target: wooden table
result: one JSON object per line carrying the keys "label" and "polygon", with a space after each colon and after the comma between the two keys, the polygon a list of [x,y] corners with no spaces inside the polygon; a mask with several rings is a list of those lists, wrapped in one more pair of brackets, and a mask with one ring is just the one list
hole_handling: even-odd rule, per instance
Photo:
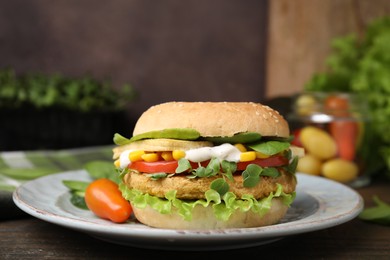
{"label": "wooden table", "polygon": [[[25,216],[17,219],[1,220],[0,225],[0,259],[140,259],[207,259],[224,259],[233,257],[233,259],[261,259],[265,257],[273,259],[291,258],[308,259],[390,259],[390,226],[379,225],[362,221],[358,219],[327,229],[284,238],[276,242],[261,246],[241,249],[203,252],[186,252],[143,249],[118,245],[98,240],[86,234],[42,221],[29,216]],[[378,180],[368,186],[357,190],[363,197],[367,206],[373,206],[372,195],[378,195],[383,200],[390,204],[390,181]]]}

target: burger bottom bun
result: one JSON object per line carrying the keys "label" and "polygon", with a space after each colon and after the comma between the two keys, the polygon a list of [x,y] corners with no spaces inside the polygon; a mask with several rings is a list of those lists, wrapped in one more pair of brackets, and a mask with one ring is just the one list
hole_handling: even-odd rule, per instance
{"label": "burger bottom bun", "polygon": [[261,216],[258,214],[251,211],[244,212],[237,210],[233,213],[227,221],[223,221],[216,219],[211,206],[205,207],[198,205],[194,207],[191,221],[184,220],[178,213],[174,212],[170,214],[162,214],[148,206],[142,209],[133,206],[133,211],[137,220],[148,226],[165,229],[185,229],[189,230],[200,229],[218,229],[259,227],[275,224],[281,220],[285,215],[289,207],[283,203],[281,199],[275,198],[272,201],[272,205],[269,211],[265,215]]}

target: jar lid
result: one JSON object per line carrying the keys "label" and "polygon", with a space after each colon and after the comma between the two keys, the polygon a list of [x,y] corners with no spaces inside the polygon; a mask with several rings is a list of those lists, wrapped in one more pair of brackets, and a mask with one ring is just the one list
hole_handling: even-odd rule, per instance
{"label": "jar lid", "polygon": [[368,120],[368,115],[367,102],[359,95],[351,93],[335,92],[303,92],[293,97],[292,108],[293,113],[290,118],[319,123],[325,123],[337,120]]}

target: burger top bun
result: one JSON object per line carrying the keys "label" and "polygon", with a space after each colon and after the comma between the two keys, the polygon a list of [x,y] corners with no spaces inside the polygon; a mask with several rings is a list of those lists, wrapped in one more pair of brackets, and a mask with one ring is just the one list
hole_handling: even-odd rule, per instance
{"label": "burger top bun", "polygon": [[229,137],[238,133],[251,132],[255,132],[265,136],[289,137],[289,126],[285,119],[275,110],[267,106],[256,103],[248,102],[168,102],[157,105],[151,107],[141,115],[136,124],[133,133],[134,136],[142,133],[172,128],[191,128],[197,130],[201,136],[205,137],[224,136]]}

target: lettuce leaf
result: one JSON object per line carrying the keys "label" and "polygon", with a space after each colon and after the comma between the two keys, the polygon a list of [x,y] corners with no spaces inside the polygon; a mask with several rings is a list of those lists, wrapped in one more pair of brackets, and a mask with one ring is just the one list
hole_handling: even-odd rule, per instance
{"label": "lettuce leaf", "polygon": [[235,194],[231,192],[227,192],[222,196],[214,190],[210,189],[205,194],[206,199],[192,200],[181,200],[176,197],[176,191],[174,190],[167,192],[165,196],[165,199],[143,193],[135,189],[130,189],[122,183],[118,186],[122,193],[123,197],[131,202],[133,206],[141,209],[149,206],[162,214],[170,214],[175,209],[177,209],[178,214],[182,216],[184,220],[190,221],[192,218],[192,211],[196,205],[200,205],[204,207],[211,205],[215,215],[218,220],[224,221],[228,220],[234,211],[239,210],[243,212],[246,212],[250,210],[262,216],[266,214],[270,210],[273,197],[274,198],[281,198],[284,204],[289,206],[295,200],[295,192],[291,194],[284,193],[282,189],[282,185],[277,184],[277,190],[265,198],[259,200],[255,199],[252,195],[246,194],[241,199],[237,198]]}

